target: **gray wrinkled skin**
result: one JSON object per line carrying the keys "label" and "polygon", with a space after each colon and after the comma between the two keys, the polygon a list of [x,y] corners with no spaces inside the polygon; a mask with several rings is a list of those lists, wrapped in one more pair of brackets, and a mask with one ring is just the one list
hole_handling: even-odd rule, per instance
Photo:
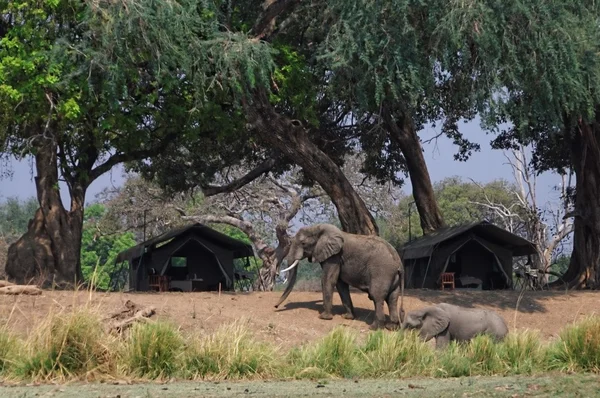
{"label": "gray wrinkled skin", "polygon": [[409,312],[402,326],[403,328],[418,329],[421,337],[426,341],[436,338],[436,348],[443,348],[452,340],[464,342],[469,340],[479,334],[488,334],[498,341],[502,340],[509,333],[505,320],[495,312],[490,310],[467,308],[445,303]]}
{"label": "gray wrinkled skin", "polygon": [[[403,302],[404,278],[404,267],[396,250],[385,240],[377,236],[367,236],[347,233],[330,224],[318,224],[301,228],[292,240],[291,246],[287,257],[288,265],[305,258],[312,262],[319,262],[323,270],[322,278],[323,304],[324,309],[319,318],[324,319],[332,319],[332,299],[334,286],[336,287],[346,311],[344,318],[354,320],[355,314],[349,291],[349,285],[368,293],[370,299],[374,302],[376,316],[371,328],[376,329],[386,326],[391,329],[397,329],[404,318]],[[296,281],[297,267],[290,270],[289,283],[276,306],[277,307],[288,297]],[[384,302],[388,305],[390,316],[390,323],[385,325]],[[401,299],[399,315],[397,303],[399,297]]]}

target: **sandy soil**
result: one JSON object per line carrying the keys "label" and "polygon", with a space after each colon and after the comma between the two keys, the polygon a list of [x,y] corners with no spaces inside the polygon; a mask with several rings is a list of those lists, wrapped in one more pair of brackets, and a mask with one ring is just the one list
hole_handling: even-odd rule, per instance
{"label": "sandy soil", "polygon": [[[152,305],[157,308],[157,318],[169,320],[178,325],[183,332],[211,332],[224,323],[229,323],[240,318],[247,318],[259,338],[277,343],[285,348],[320,338],[340,323],[366,333],[374,315],[372,303],[363,292],[351,292],[358,319],[351,321],[342,319],[343,309],[338,295],[334,295],[334,319],[330,321],[318,319],[318,314],[322,307],[322,293],[312,292],[292,292],[288,300],[277,309],[273,308],[279,296],[279,292],[229,293],[128,293],[102,293],[45,291],[42,296],[0,296],[0,325],[5,324],[20,334],[27,334],[51,312],[69,310],[80,305],[91,305],[107,315],[122,308],[125,301],[129,299],[142,306]],[[519,301],[519,293],[512,291],[449,291],[408,290],[403,303],[407,311],[438,302],[448,302],[469,307],[489,308],[498,311],[506,320],[510,328],[539,330],[546,339],[553,339],[564,326],[583,317],[600,313],[600,292],[526,292]]]}

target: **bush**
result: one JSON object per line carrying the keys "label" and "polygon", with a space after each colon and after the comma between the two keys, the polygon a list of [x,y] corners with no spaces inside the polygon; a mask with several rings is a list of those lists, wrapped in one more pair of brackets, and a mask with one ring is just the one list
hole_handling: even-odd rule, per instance
{"label": "bush", "polygon": [[551,346],[549,352],[549,364],[552,369],[564,371],[582,371],[599,373],[600,369],[600,318],[596,317],[590,317],[573,325],[566,327],[560,334],[558,341]]}
{"label": "bush", "polygon": [[81,310],[68,314],[50,315],[37,332],[27,343],[25,353],[17,364],[15,370],[15,374],[25,378],[64,379],[99,372],[103,373],[110,372],[110,367],[113,362],[110,356],[111,349],[106,345],[109,340],[103,331],[99,317],[95,314],[86,310]]}
{"label": "bush", "polygon": [[154,323],[141,323],[133,325],[125,347],[125,356],[124,354],[125,365],[129,373],[142,377],[153,378],[162,378],[174,376],[180,368],[180,361],[183,348],[183,341],[182,337],[179,333],[172,325],[162,322]]}
{"label": "bush", "polygon": [[267,344],[257,342],[253,338],[246,321],[241,320],[229,325],[223,326],[213,334],[208,336],[197,338],[192,341],[185,355],[185,377],[206,379],[207,378],[222,379],[268,377],[274,375],[276,371],[277,354],[275,348]]}

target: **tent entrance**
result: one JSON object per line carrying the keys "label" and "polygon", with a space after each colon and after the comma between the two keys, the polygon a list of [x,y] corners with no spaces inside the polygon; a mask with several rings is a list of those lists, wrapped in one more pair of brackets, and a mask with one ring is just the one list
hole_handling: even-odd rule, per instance
{"label": "tent entrance", "polygon": [[499,259],[491,248],[486,247],[485,242],[476,237],[472,237],[455,249],[447,258],[442,272],[454,272],[457,288],[473,288],[486,290],[493,289],[505,289],[510,287],[510,281]]}
{"label": "tent entrance", "polygon": [[174,291],[215,291],[220,289],[227,289],[230,285],[230,279],[216,254],[196,239],[190,238],[177,246],[166,261],[161,271],[161,275],[167,276],[169,280],[169,290]]}

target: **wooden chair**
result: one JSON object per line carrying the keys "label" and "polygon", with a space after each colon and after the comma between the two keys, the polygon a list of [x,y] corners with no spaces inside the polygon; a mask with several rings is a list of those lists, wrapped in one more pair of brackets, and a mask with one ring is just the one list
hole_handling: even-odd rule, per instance
{"label": "wooden chair", "polygon": [[441,290],[444,290],[445,285],[447,285],[451,286],[451,289],[454,290],[455,288],[454,272],[446,272],[441,274]]}
{"label": "wooden chair", "polygon": [[157,275],[149,275],[149,288],[152,290],[156,290],[160,292],[164,292],[169,290],[169,283],[168,278],[167,276]]}

